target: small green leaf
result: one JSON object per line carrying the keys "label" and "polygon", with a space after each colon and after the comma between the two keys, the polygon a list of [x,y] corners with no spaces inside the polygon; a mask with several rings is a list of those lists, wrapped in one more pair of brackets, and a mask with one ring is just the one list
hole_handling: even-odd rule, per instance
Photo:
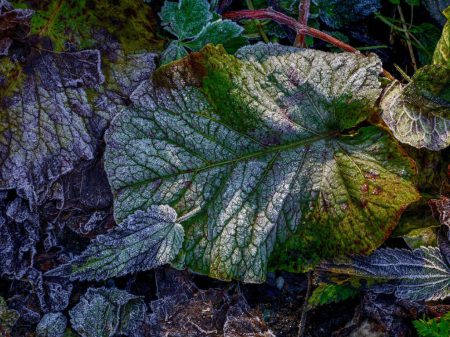
{"label": "small green leaf", "polygon": [[189,54],[188,53],[188,52],[182,44],[178,41],[172,41],[163,53],[162,52],[161,59],[161,64],[163,65],[171,62],[181,58]]}
{"label": "small green leaf", "polygon": [[311,307],[314,307],[328,304],[343,301],[357,296],[360,292],[360,290],[348,286],[331,284],[321,283],[312,293],[308,301],[308,305]]}
{"label": "small green leaf", "polygon": [[195,37],[212,18],[212,14],[207,0],[180,0],[178,3],[166,1],[159,14],[162,20],[163,27],[181,40]]}
{"label": "small green leaf", "polygon": [[446,337],[450,336],[450,311],[439,318],[435,318],[427,320],[422,319],[420,320],[416,320],[412,322],[418,333],[420,337]]}
{"label": "small green leaf", "polygon": [[83,337],[111,337],[119,335],[131,335],[135,332],[143,318],[145,311],[145,305],[142,299],[125,291],[114,288],[108,289],[104,288],[89,288],[86,293],[82,296],[79,303],[69,312],[71,319],[72,328]]}
{"label": "small green leaf", "polygon": [[176,223],[176,212],[168,206],[152,206],[146,211],[138,211],[128,217],[108,234],[97,236],[82,254],[63,266],[48,272],[47,275],[60,275],[69,274],[71,279],[88,280],[100,280],[120,276],[137,271],[146,270],[171,262],[175,257],[182,245],[184,232],[182,226]]}
{"label": "small green leaf", "polygon": [[243,31],[243,28],[235,23],[229,20],[219,20],[207,24],[195,38],[183,44],[188,47],[193,51],[197,51],[209,43],[214,44],[221,44],[225,45],[234,38],[238,37]]}
{"label": "small green leaf", "polygon": [[406,3],[411,6],[419,6],[420,4],[420,0],[405,0]]}

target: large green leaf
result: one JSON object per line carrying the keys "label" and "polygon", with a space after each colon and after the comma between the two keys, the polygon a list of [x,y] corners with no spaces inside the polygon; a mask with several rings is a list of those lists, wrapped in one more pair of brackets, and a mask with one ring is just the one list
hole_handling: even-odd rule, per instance
{"label": "large green leaf", "polygon": [[425,148],[437,151],[445,148],[450,145],[450,69],[444,66],[432,65],[419,69],[414,75],[411,82],[405,86],[396,81],[389,86],[383,96],[381,103],[383,111],[382,117],[393,133],[398,140],[418,148]]}
{"label": "large green leaf", "polygon": [[[433,57],[433,64],[437,64],[450,66],[450,24],[448,21],[444,27],[443,32],[442,30],[442,35],[436,47]],[[448,7],[443,13],[449,21],[450,19],[450,7]]]}
{"label": "large green leaf", "polygon": [[260,44],[240,49],[237,58],[227,55],[221,47],[209,47],[161,70],[155,77],[156,85],[150,81],[143,83],[131,96],[136,108],[123,111],[113,122],[106,136],[105,166],[115,195],[115,217],[119,222],[134,211],[156,204],[169,204],[177,210],[185,230],[184,245],[175,264],[222,279],[241,279],[252,283],[265,280],[269,257],[275,251],[275,258],[292,270],[308,266],[320,259],[342,253],[368,252],[380,245],[395,225],[403,209],[419,196],[407,178],[412,174],[412,165],[385,132],[374,127],[352,129],[367,117],[380,93],[378,77],[381,67],[378,57],[346,53],[336,54],[272,45]]}

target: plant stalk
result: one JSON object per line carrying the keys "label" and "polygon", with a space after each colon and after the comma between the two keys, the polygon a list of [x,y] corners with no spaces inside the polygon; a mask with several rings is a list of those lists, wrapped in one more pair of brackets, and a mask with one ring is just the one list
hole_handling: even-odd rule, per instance
{"label": "plant stalk", "polygon": [[400,5],[397,6],[397,7],[402,24],[402,26],[405,31],[405,36],[408,49],[413,67],[414,71],[418,70],[417,69],[417,64],[412,45],[411,40],[410,34],[404,17],[402,9]]}
{"label": "plant stalk", "polygon": [[307,290],[305,296],[300,319],[298,332],[297,336],[299,337],[303,337],[306,325],[307,315],[309,308],[308,302],[311,295],[313,284],[313,273],[314,272],[310,271],[307,274],[308,283],[307,284]]}
{"label": "plant stalk", "polygon": [[[301,0],[299,4],[299,13],[298,22],[306,26],[308,21],[309,16],[310,4],[310,0]],[[295,40],[294,45],[294,46],[299,47],[306,47],[305,40],[305,34],[303,33],[298,33]]]}

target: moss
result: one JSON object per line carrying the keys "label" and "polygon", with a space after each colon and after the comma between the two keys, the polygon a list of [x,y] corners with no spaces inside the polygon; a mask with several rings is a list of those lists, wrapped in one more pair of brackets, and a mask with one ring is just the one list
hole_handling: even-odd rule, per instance
{"label": "moss", "polygon": [[207,113],[218,119],[224,124],[231,127],[235,130],[244,133],[250,132],[258,128],[258,119],[253,110],[248,108],[248,103],[245,102],[244,97],[239,91],[239,87],[236,83],[245,81],[246,67],[245,63],[233,56],[228,54],[222,45],[215,46],[211,45],[207,45],[199,52],[194,52],[180,60],[170,63],[159,68],[154,75],[154,80],[157,85],[169,87],[175,86],[179,83],[181,78],[184,83],[197,87],[204,93],[212,107],[212,111],[205,111],[201,113]]}
{"label": "moss", "polygon": [[32,19],[31,33],[50,38],[56,51],[66,50],[69,43],[81,49],[88,48],[94,45],[93,32],[97,30],[105,30],[117,39],[126,53],[144,50],[162,50],[164,41],[156,37],[156,18],[151,8],[138,1],[130,0],[115,1],[101,0],[96,1],[78,0],[53,0],[48,2],[20,0],[15,2],[16,6],[25,7],[25,5],[37,11]]}
{"label": "moss", "polygon": [[0,107],[6,97],[10,97],[15,91],[23,82],[25,76],[19,63],[11,61],[8,57],[0,58]]}

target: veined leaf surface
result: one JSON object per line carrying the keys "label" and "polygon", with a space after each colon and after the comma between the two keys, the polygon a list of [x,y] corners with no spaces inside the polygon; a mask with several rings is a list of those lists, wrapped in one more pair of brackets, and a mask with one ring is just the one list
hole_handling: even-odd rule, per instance
{"label": "veined leaf surface", "polygon": [[450,294],[450,267],[446,262],[439,248],[433,247],[421,247],[412,251],[401,249],[382,249],[375,251],[372,255],[367,257],[361,256],[354,257],[351,262],[335,262],[322,264],[321,268],[329,272],[348,275],[377,281],[382,283],[374,286],[373,290],[377,292],[390,293],[394,292],[397,297],[402,299],[419,300],[437,300],[447,298]]}
{"label": "veined leaf surface", "polygon": [[153,206],[145,211],[137,211],[128,217],[108,234],[98,236],[81,255],[75,258],[67,264],[49,272],[48,275],[70,275],[71,279],[90,280],[98,280],[125,275],[125,274],[153,268],[168,263],[175,258],[181,247],[183,240],[183,227],[176,222],[176,212],[168,206]]}
{"label": "veined leaf surface", "polygon": [[396,81],[389,86],[383,96],[381,103],[381,108],[383,109],[382,118],[389,127],[397,139],[402,142],[413,146],[417,148],[425,148],[436,151],[443,149],[450,145],[450,69],[444,66],[435,65],[431,66],[426,66],[418,70],[414,75],[411,82],[405,86]]}
{"label": "veined leaf surface", "polygon": [[185,241],[175,265],[186,265],[196,271],[222,279],[239,279],[249,282],[264,281],[271,254],[285,269],[296,270],[310,266],[322,258],[344,253],[368,252],[380,245],[395,225],[403,209],[419,196],[407,178],[412,174],[412,165],[385,132],[374,127],[367,127],[347,132],[367,117],[380,93],[378,77],[381,68],[379,58],[346,53],[336,54],[271,45],[261,44],[240,49],[237,58],[228,55],[219,47],[209,47],[161,70],[154,82],[146,81],[133,93],[134,108],[123,111],[114,121],[107,134],[106,168],[115,196],[115,217],[119,222],[134,211],[156,204],[168,204],[175,208],[185,229]]}

